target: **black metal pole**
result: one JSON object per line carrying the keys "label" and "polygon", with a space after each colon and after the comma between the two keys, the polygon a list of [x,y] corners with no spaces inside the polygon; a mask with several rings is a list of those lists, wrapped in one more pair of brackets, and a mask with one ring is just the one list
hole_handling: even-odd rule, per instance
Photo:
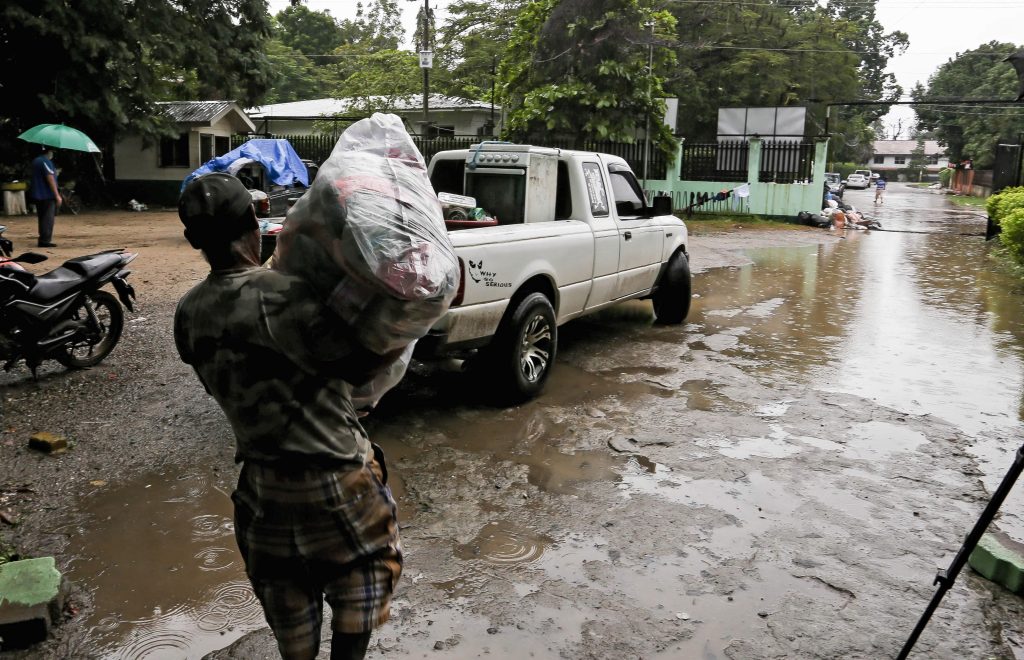
{"label": "black metal pole", "polygon": [[948,569],[938,571],[934,583],[940,586],[897,657],[897,660],[905,660],[947,591],[951,588],[961,570],[1012,488],[1014,484],[1024,469],[1024,444],[1017,451],[1015,460],[960,549]]}
{"label": "black metal pole", "polygon": [[[428,98],[429,92],[429,67],[423,67],[423,130],[422,134],[424,138],[428,138],[429,128],[428,112],[429,104]],[[430,23],[429,12],[429,0],[424,0],[423,46],[423,51],[430,51],[429,27]]]}

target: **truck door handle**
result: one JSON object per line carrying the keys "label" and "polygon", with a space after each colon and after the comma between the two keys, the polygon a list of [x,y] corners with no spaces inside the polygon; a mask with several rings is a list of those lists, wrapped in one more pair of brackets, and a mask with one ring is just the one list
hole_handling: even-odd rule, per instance
{"label": "truck door handle", "polygon": [[632,236],[631,232],[627,231],[625,231],[623,236],[626,241],[627,241],[631,240]]}

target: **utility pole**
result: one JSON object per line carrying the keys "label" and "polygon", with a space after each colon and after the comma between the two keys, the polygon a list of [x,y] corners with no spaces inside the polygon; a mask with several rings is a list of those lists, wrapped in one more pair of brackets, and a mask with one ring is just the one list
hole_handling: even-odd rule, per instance
{"label": "utility pole", "polygon": [[422,133],[424,138],[427,138],[429,134],[429,120],[428,116],[429,108],[429,71],[432,66],[432,52],[430,48],[430,19],[429,0],[424,0],[423,23],[423,39],[422,48],[420,52],[420,65],[423,70],[423,126]]}
{"label": "utility pole", "polygon": [[496,57],[492,57],[491,85],[490,108],[490,112],[489,127],[490,137],[493,137],[495,125],[494,116],[494,102],[495,90],[496,68]]}
{"label": "utility pole", "polygon": [[648,65],[648,79],[647,94],[648,108],[645,114],[644,160],[643,171],[643,188],[646,189],[648,174],[648,167],[650,140],[649,136],[650,128],[650,108],[652,88],[653,53],[654,21],[647,21],[645,26],[650,28],[650,40],[648,48],[649,52]]}

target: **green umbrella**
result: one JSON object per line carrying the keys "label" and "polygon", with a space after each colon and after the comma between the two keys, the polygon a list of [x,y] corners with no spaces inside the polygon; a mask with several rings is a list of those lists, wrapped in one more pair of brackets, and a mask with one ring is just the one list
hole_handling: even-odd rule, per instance
{"label": "green umbrella", "polygon": [[98,153],[101,151],[88,136],[79,130],[60,124],[40,124],[20,134],[18,138],[28,142],[51,146],[56,148]]}

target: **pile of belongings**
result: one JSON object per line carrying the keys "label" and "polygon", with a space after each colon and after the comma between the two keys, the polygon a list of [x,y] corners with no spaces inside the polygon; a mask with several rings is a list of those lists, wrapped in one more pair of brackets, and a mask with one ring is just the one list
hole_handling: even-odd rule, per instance
{"label": "pile of belongings", "polygon": [[825,197],[821,214],[814,213],[800,212],[797,217],[801,224],[823,228],[836,229],[840,230],[848,228],[855,229],[881,229],[881,225],[878,221],[867,218],[853,206],[843,202],[841,197],[828,192]]}
{"label": "pile of belongings", "polygon": [[380,355],[402,349],[401,357],[388,371],[353,394],[358,407],[369,408],[404,375],[416,340],[425,335],[432,325],[446,313],[459,285],[459,264],[446,231],[440,203],[430,183],[423,158],[397,115],[376,113],[372,117],[358,121],[344,132],[327,160],[322,165],[308,192],[289,210],[284,228],[279,237],[272,267],[305,278],[352,331],[362,346]]}

